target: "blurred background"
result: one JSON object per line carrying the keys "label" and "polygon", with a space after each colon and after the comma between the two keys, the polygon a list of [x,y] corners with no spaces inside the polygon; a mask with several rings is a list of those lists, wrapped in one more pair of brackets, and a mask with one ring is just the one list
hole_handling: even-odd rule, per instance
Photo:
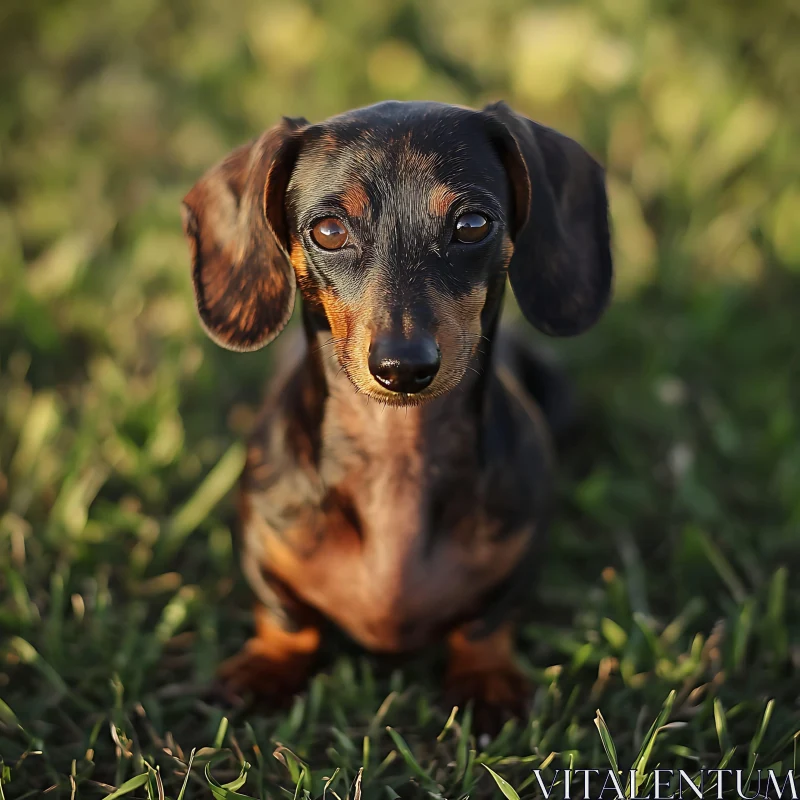
{"label": "blurred background", "polygon": [[[66,773],[86,719],[179,680],[201,684],[246,634],[250,616],[233,555],[230,491],[243,462],[242,444],[270,370],[271,350],[243,356],[224,352],[206,340],[194,315],[180,199],[204,170],[286,114],[314,120],[383,99],[429,99],[478,106],[496,99],[579,140],[607,167],[617,272],[615,303],[600,325],[578,340],[553,343],[580,385],[587,419],[586,446],[564,456],[562,507],[543,584],[541,619],[529,630],[527,655],[533,669],[570,665],[592,702],[616,685],[608,717],[662,701],[670,688],[727,687],[727,704],[737,706],[750,698],[782,695],[785,714],[795,713],[799,669],[797,568],[800,534],[800,17],[799,0],[613,0],[537,3],[520,0],[225,0],[4,0],[0,16],[0,575],[0,693],[29,739],[6,733],[10,754],[44,746],[53,775]],[[55,711],[65,697],[81,698],[72,728]],[[187,737],[206,729],[187,716]],[[700,726],[697,743],[715,734]]]}

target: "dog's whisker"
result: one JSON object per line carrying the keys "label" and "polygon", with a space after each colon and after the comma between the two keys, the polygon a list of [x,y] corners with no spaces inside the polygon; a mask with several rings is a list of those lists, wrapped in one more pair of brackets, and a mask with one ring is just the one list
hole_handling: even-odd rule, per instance
{"label": "dog's whisker", "polygon": [[320,344],[309,352],[313,353],[317,353],[325,347],[338,344],[347,341],[347,337],[340,337],[338,338],[332,338]]}

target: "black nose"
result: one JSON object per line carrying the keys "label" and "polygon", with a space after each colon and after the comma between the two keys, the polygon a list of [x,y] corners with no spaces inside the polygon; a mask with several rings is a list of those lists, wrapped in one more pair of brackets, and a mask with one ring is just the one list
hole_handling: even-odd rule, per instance
{"label": "black nose", "polygon": [[380,336],[372,342],[368,362],[371,374],[381,386],[393,392],[411,394],[419,392],[431,384],[440,366],[441,355],[434,339],[428,335],[418,335],[411,339],[391,336]]}

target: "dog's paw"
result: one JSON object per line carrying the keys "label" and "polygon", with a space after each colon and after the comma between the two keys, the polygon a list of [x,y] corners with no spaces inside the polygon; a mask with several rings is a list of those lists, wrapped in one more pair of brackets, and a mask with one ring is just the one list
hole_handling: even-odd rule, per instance
{"label": "dog's paw", "polygon": [[531,689],[529,681],[521,671],[512,665],[504,665],[491,669],[467,672],[452,672],[445,678],[445,698],[450,706],[457,705],[462,708],[471,702],[473,710],[473,728],[476,733],[495,736],[507,721],[512,718],[523,719],[527,716],[528,705]]}
{"label": "dog's paw", "polygon": [[281,708],[290,705],[295,695],[303,691],[307,684],[309,676],[309,663],[307,658],[300,657],[277,659],[267,654],[258,646],[258,640],[247,643],[242,651],[223,662],[217,673],[216,690],[227,702],[239,704],[245,696],[250,695],[267,703],[270,707]]}

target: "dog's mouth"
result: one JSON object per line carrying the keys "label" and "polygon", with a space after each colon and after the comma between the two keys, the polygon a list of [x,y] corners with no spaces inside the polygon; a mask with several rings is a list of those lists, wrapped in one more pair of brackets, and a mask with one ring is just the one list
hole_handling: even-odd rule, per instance
{"label": "dog's mouth", "polygon": [[404,395],[416,394],[422,391],[430,385],[433,379],[433,376],[423,376],[413,375],[410,379],[410,387],[406,390],[400,390],[396,392],[392,387],[392,381],[382,376],[375,376],[376,380],[381,386],[389,391]]}
{"label": "dog's mouth", "polygon": [[[458,386],[467,371],[467,358],[448,359],[445,353],[442,357],[441,368],[433,375],[415,374],[415,369],[410,369],[411,375],[402,374],[400,382],[373,374],[364,358],[356,358],[345,344],[341,349],[337,348],[338,364],[335,371],[341,378],[345,377],[353,387],[356,394],[390,407],[407,408],[421,406],[450,392]],[[403,372],[403,366],[398,364],[398,368]]]}

